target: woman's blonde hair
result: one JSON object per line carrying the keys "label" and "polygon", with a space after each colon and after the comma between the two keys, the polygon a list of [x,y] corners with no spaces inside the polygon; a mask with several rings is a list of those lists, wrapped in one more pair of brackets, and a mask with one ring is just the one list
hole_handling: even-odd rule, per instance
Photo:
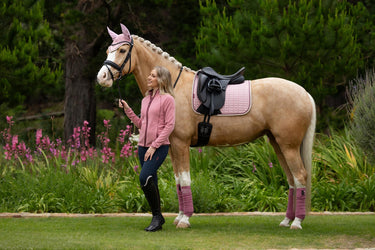
{"label": "woman's blonde hair", "polygon": [[156,71],[157,75],[157,79],[160,93],[163,94],[167,93],[173,96],[174,96],[174,93],[171,81],[171,75],[168,69],[164,67],[160,66],[155,66],[154,69]]}

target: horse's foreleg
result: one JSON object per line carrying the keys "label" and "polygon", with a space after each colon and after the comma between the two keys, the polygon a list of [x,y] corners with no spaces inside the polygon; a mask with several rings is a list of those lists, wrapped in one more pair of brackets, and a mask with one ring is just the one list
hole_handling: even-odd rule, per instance
{"label": "horse's foreleg", "polygon": [[177,228],[185,228],[190,227],[189,219],[192,215],[194,211],[193,206],[191,187],[190,169],[189,150],[188,146],[184,147],[171,145],[171,156],[175,174],[176,186],[179,204],[179,213],[174,222]]}
{"label": "horse's foreleg", "polygon": [[174,223],[175,225],[179,225],[178,224],[182,218],[183,214],[184,216],[183,209],[183,198],[182,194],[181,185],[179,182],[179,178],[176,176],[175,175],[176,185],[177,193],[178,197],[179,207],[179,213],[177,217],[175,218]]}
{"label": "horse's foreleg", "polygon": [[192,215],[194,211],[193,204],[191,188],[191,184],[190,173],[189,171],[185,171],[181,173],[180,173],[178,178],[175,178],[179,180],[179,184],[177,184],[177,191],[179,198],[179,206],[180,210],[179,214],[175,220],[174,223],[177,227],[178,228],[185,228],[190,227],[190,224],[189,219]]}

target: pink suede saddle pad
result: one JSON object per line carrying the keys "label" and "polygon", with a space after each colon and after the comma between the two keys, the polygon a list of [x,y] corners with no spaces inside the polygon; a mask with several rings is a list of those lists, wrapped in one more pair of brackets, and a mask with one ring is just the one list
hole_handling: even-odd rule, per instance
{"label": "pink suede saddle pad", "polygon": [[[250,111],[252,102],[251,99],[251,80],[247,80],[240,84],[228,85],[225,94],[225,101],[224,106],[220,109],[221,113],[217,116],[228,116],[245,115]],[[193,86],[192,105],[193,110],[198,114],[197,110],[201,103],[197,95],[197,90],[198,80],[197,73],[194,78]]]}

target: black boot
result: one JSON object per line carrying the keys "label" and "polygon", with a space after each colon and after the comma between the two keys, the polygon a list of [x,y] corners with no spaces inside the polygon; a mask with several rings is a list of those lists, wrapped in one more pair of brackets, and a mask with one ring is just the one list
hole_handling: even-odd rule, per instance
{"label": "black boot", "polygon": [[160,197],[158,188],[155,184],[152,176],[150,176],[147,180],[145,186],[142,186],[142,189],[149,204],[151,208],[153,217],[151,222],[149,226],[144,230],[153,232],[162,229],[162,226],[165,222],[164,218],[161,213],[160,201]]}

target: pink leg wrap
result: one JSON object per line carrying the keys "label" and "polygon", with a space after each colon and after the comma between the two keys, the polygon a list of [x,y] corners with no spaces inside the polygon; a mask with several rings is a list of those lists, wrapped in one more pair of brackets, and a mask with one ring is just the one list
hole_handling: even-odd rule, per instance
{"label": "pink leg wrap", "polygon": [[296,201],[296,207],[295,216],[298,218],[303,220],[305,217],[306,212],[305,207],[305,202],[306,194],[305,196],[306,190],[305,188],[297,188]]}
{"label": "pink leg wrap", "polygon": [[179,211],[183,211],[183,198],[180,184],[178,184],[176,185],[178,198],[179,204]]}
{"label": "pink leg wrap", "polygon": [[290,188],[289,190],[288,197],[288,202],[286,214],[286,217],[291,220],[294,220],[295,216],[294,211],[294,188]]}
{"label": "pink leg wrap", "polygon": [[181,187],[183,202],[183,211],[186,216],[191,217],[194,211],[193,204],[191,189],[191,187],[189,186],[183,186]]}

